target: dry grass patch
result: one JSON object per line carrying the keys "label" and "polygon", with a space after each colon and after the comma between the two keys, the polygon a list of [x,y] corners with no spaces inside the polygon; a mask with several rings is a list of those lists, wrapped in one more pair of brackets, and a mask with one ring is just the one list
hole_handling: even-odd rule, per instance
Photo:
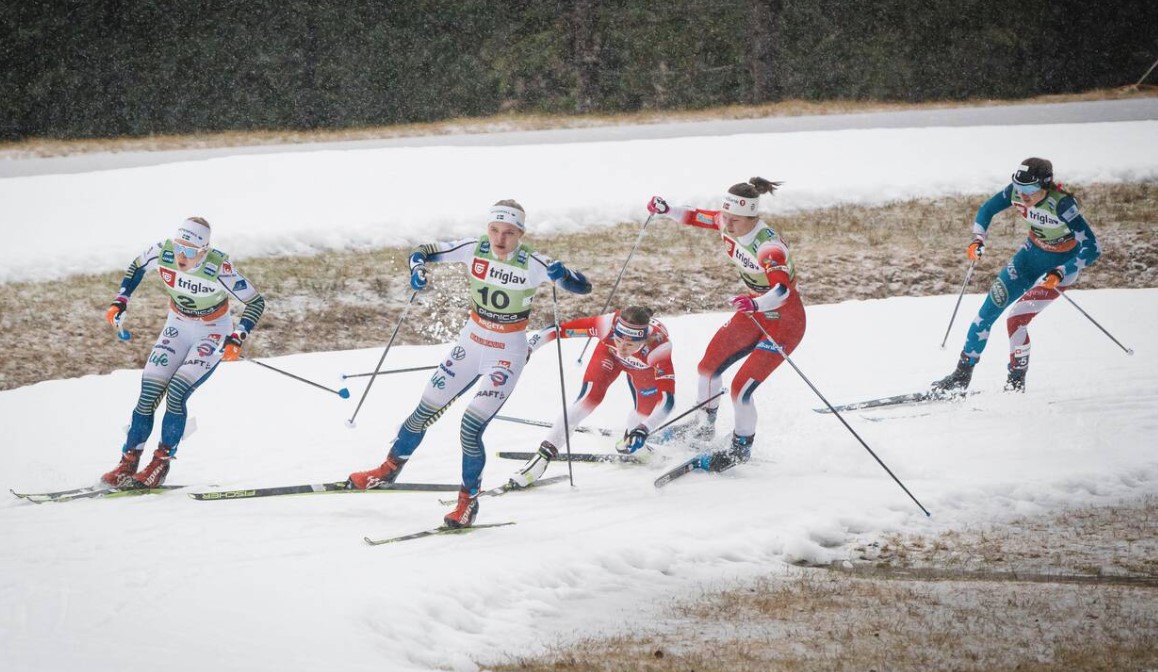
{"label": "dry grass patch", "polygon": [[500,132],[656,124],[662,123],[898,111],[918,109],[942,109],[1019,104],[1038,104],[1142,98],[1158,95],[1158,90],[1148,87],[1136,90],[1127,87],[1013,100],[974,99],[965,101],[935,101],[921,104],[850,100],[836,101],[808,101],[794,100],[756,105],[743,105],[697,110],[580,115],[502,114],[484,118],[472,118],[379,127],[306,131],[281,130],[207,133],[196,135],[158,135],[135,138],[85,139],[76,140],[34,139],[0,143],[0,157],[16,158],[65,156],[84,153],[154,151],[389,139],[412,137],[495,133]]}
{"label": "dry grass patch", "polygon": [[[876,206],[842,206],[768,218],[793,246],[801,294],[809,305],[860,299],[957,293],[963,278],[971,218],[984,196],[961,196]],[[385,248],[380,250],[328,252],[312,256],[242,259],[235,260],[267,298],[268,310],[245,351],[253,357],[383,346],[410,294],[406,261],[409,248]],[[166,300],[157,283],[147,279],[133,296],[126,324],[138,337],[128,344],[116,341],[101,318],[120,281],[120,272],[72,277],[68,282],[14,283],[0,297],[0,333],[22,343],[22,356],[0,359],[0,390],[43,381],[142,366],[153,338],[164,323]],[[727,297],[742,290],[711,232],[654,219],[618,289],[613,305],[650,304],[663,315],[727,310]],[[1103,258],[1084,275],[1080,288],[1158,287],[1158,229],[1152,219],[1158,208],[1158,183],[1083,186],[1079,192],[1104,250]],[[561,320],[599,311],[639,233],[639,224],[622,224],[594,231],[527,239],[531,244],[587,273],[596,289],[583,298],[560,291]],[[432,265],[431,284],[398,334],[399,344],[447,343],[460,329],[469,303],[461,266]],[[971,292],[982,292],[1026,235],[1008,211],[992,224],[988,255],[979,262]],[[537,329],[552,320],[550,289],[541,287],[532,321]]]}
{"label": "dry grass patch", "polygon": [[[753,583],[676,602],[656,617],[650,613],[623,626],[631,634],[556,645],[537,656],[515,657],[483,669],[501,672],[549,670],[575,672],[620,670],[696,672],[778,670],[794,672],[943,670],[978,671],[1113,671],[1158,669],[1158,568],[1153,565],[1158,498],[1105,507],[1088,507],[1041,517],[1023,517],[1006,524],[949,532],[934,538],[891,536],[867,562],[863,545],[854,554],[865,573],[789,566]],[[1107,580],[1076,583],[1063,580],[1087,571],[1087,565],[1119,568],[1119,579],[1137,578],[1136,586]],[[1035,573],[1032,582],[1016,578],[1012,567]],[[921,574],[910,569],[919,567],[947,570]]]}

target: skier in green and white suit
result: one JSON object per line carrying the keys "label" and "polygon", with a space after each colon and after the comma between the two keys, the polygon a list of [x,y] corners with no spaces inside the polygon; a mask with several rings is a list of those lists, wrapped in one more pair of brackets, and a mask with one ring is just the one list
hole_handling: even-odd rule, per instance
{"label": "skier in green and white suit", "polygon": [[466,392],[477,380],[483,381],[463,415],[460,437],[463,451],[462,482],[457,508],[443,519],[451,527],[470,527],[478,511],[477,498],[486,457],[481,434],[512,392],[529,357],[526,330],[536,287],[551,280],[570,293],[588,294],[592,287],[582,274],[566,269],[562,263],[543,256],[520,242],[525,232],[525,211],[514,200],[502,200],[490,209],[486,236],[418,246],[410,257],[411,287],[418,292],[427,286],[425,263],[458,262],[467,264],[472,304],[470,317],[456,342],[426,386],[419,405],[406,420],[394,440],[386,461],[376,469],[350,474],[349,487],[362,490],[393,482],[422,440],[425,432],[457,398]]}
{"label": "skier in green and white suit", "polygon": [[[117,296],[106,312],[106,320],[126,336],[120,325],[131,295],[149,270],[156,270],[171,301],[168,317],[143,370],[141,390],[122,452],[121,460],[115,469],[103,475],[101,480],[110,486],[124,488],[155,488],[163,483],[185,430],[188,398],[210,375],[221,360],[231,361],[237,359],[241,345],[264,311],[264,299],[243,275],[235,269],[226,254],[210,247],[210,226],[203,218],[193,217],[183,221],[173,238],[155,244],[132,261],[125,274]],[[167,398],[160,443],[148,465],[137,473],[139,460],[153,428],[155,412],[163,396]],[[230,296],[246,305],[235,329],[229,310]]]}

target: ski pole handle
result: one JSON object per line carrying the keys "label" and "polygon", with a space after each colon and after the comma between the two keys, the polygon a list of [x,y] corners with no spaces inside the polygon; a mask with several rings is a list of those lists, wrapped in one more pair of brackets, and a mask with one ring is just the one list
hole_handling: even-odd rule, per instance
{"label": "ski pole handle", "polygon": [[114,327],[116,330],[116,335],[119,340],[123,341],[127,341],[131,340],[132,336],[131,332],[124,328],[122,324],[123,318],[123,312],[114,317]]}

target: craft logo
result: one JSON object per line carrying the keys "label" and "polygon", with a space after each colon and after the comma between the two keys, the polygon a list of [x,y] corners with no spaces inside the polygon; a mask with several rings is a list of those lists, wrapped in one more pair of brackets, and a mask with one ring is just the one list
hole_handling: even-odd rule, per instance
{"label": "craft logo", "polygon": [[489,262],[485,260],[475,259],[472,265],[471,271],[473,276],[481,280],[485,280],[487,275],[487,271],[489,267]]}

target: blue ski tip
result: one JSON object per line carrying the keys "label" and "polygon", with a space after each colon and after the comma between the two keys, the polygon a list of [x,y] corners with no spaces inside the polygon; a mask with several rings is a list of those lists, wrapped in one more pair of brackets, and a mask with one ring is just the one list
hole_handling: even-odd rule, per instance
{"label": "blue ski tip", "polygon": [[348,399],[350,396],[349,390],[347,388],[343,388],[338,391],[339,396],[344,399]]}

